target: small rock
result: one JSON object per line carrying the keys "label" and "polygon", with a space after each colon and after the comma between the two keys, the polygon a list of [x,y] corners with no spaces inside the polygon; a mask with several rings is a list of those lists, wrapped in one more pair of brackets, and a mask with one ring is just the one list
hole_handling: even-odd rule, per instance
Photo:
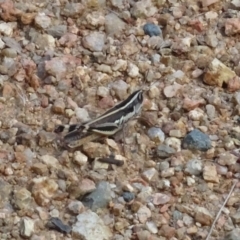
{"label": "small rock", "polygon": [[142,174],[143,179],[149,182],[154,179],[154,178],[157,174],[157,170],[154,168],[150,168],[146,170],[145,170]]}
{"label": "small rock", "polygon": [[111,239],[112,235],[110,228],[104,224],[103,220],[95,213],[89,210],[86,210],[88,211],[82,213],[77,216],[77,222],[73,225],[72,230],[72,234],[74,239],[80,239],[97,240],[95,239],[102,240]]}
{"label": "small rock", "polygon": [[168,226],[170,225],[165,224],[161,226],[160,232],[161,236],[166,237],[168,239],[173,239],[174,235],[175,237],[176,229],[173,227]]}
{"label": "small rock", "polygon": [[38,37],[35,38],[35,43],[40,49],[45,50],[54,49],[55,47],[55,41],[54,37],[48,34],[39,34]]}
{"label": "small rock", "polygon": [[67,26],[65,25],[57,25],[55,26],[51,26],[53,27],[48,28],[47,32],[48,34],[53,36],[55,38],[59,38],[63,36],[67,31]]}
{"label": "small rock", "polygon": [[224,236],[224,240],[239,240],[240,232],[240,228],[236,228],[231,231],[232,232],[227,233],[225,237]]}
{"label": "small rock", "polygon": [[106,98],[109,94],[109,89],[103,86],[99,86],[97,91],[97,95],[104,98],[105,96]]}
{"label": "small rock", "polygon": [[52,108],[53,112],[57,114],[63,114],[66,106],[65,107],[65,103],[62,98],[57,99],[55,100],[53,105]]}
{"label": "small rock", "polygon": [[94,159],[95,158],[99,158],[106,157],[110,155],[110,151],[108,146],[104,144],[102,144],[95,142],[89,142],[83,145],[83,150],[86,154],[89,157]]}
{"label": "small rock", "polygon": [[53,76],[57,77],[61,77],[65,76],[67,69],[66,63],[65,62],[62,58],[58,57],[55,57],[48,61],[45,61],[45,70],[50,74]]}
{"label": "small rock", "polygon": [[202,5],[203,7],[207,7],[219,1],[220,0],[202,0]]}
{"label": "small rock", "polygon": [[127,203],[132,201],[135,197],[135,194],[131,192],[123,192],[122,196],[125,202],[127,202]]}
{"label": "small rock", "polygon": [[209,85],[217,86],[222,87],[223,83],[228,84],[229,80],[232,79],[236,76],[235,72],[225,65],[219,60],[216,58],[209,64],[208,69],[205,74],[204,77],[203,81]]}
{"label": "small rock", "polygon": [[215,118],[215,114],[216,110],[214,106],[210,104],[207,104],[206,107],[206,111],[209,118],[211,120]]}
{"label": "small rock", "polygon": [[96,189],[81,200],[85,206],[89,207],[90,208],[95,211],[97,209],[106,207],[111,200],[112,199],[111,194],[111,189],[109,183],[107,182],[101,181],[103,182],[99,182]]}
{"label": "small rock", "polygon": [[155,234],[157,234],[158,230],[157,225],[152,221],[147,221],[146,224],[147,229],[152,233]]}
{"label": "small rock", "polygon": [[216,166],[213,164],[208,164],[204,166],[203,171],[203,176],[204,180],[209,181],[207,182],[219,183],[219,178],[217,174]]}
{"label": "small rock", "polygon": [[213,220],[213,217],[207,209],[203,207],[196,207],[194,208],[195,214],[195,221],[196,221],[204,225],[210,226]]}
{"label": "small rock", "polygon": [[49,167],[57,169],[60,168],[60,164],[58,160],[54,157],[50,155],[44,155],[40,157],[40,160]]}
{"label": "small rock", "polygon": [[79,107],[75,109],[75,112],[76,116],[81,123],[82,123],[86,122],[90,120],[90,117],[87,110],[83,108],[79,108]]}
{"label": "small rock", "polygon": [[43,13],[38,13],[35,17],[35,22],[36,26],[42,29],[47,29],[51,24],[51,18],[46,15],[46,14],[42,12]]}
{"label": "small rock", "polygon": [[167,178],[173,176],[174,176],[175,172],[175,169],[173,168],[169,168],[161,172],[161,177],[163,178]]}
{"label": "small rock", "polygon": [[132,15],[136,18],[144,18],[153,16],[157,11],[157,10],[156,6],[155,8],[151,0],[140,0],[142,1],[135,2],[133,3],[132,10]]}
{"label": "small rock", "polygon": [[74,162],[78,164],[80,166],[81,166],[85,165],[88,161],[88,157],[81,152],[79,151],[75,151],[73,157]]}
{"label": "small rock", "polygon": [[78,181],[74,182],[69,186],[67,190],[72,198],[80,198],[89,193],[93,192],[96,188],[95,184],[92,180],[85,178],[79,183]]}
{"label": "small rock", "polygon": [[122,59],[117,59],[115,63],[112,67],[112,70],[115,71],[125,71],[127,68],[127,61]]}
{"label": "small rock", "polygon": [[161,158],[168,158],[177,152],[176,151],[174,148],[173,148],[167,145],[163,144],[159,145],[158,144],[156,151],[157,156]]}
{"label": "small rock", "polygon": [[146,223],[147,220],[149,220],[147,219],[151,217],[151,213],[150,209],[145,206],[142,206],[142,208],[141,206],[137,212],[137,215],[140,222],[142,223]]}
{"label": "small rock", "polygon": [[110,35],[121,34],[122,32],[126,27],[126,23],[120,19],[117,15],[113,13],[110,13],[105,16],[105,29],[107,34]]}
{"label": "small rock", "polygon": [[212,147],[211,145],[211,141],[208,135],[203,133],[197,129],[195,129],[186,135],[186,136],[183,141],[183,147],[189,149],[204,151],[206,151]]}
{"label": "small rock", "polygon": [[119,80],[117,81],[112,84],[112,88],[115,92],[115,94],[120,100],[124,100],[126,98],[127,94],[128,85],[125,81],[121,80]]}
{"label": "small rock", "polygon": [[[90,24],[91,26],[98,27],[103,26],[106,20],[104,15],[102,15],[104,14],[98,11],[93,11],[95,12],[92,12],[88,14],[87,13],[86,19],[89,25]],[[105,28],[106,30],[106,25]]]}
{"label": "small rock", "polygon": [[102,51],[105,44],[105,34],[103,33],[97,32],[93,32],[88,35],[84,37],[83,38],[82,42],[83,46],[91,51],[96,52],[100,52]]}
{"label": "small rock", "polygon": [[39,178],[33,178],[32,181],[33,185],[32,188],[32,194],[36,202],[41,206],[46,206],[51,200],[51,199],[54,195],[58,189],[58,185],[54,180],[50,179],[47,177],[41,177]]}
{"label": "small rock", "polygon": [[182,85],[181,85],[177,83],[174,84],[169,86],[166,86],[163,90],[164,94],[167,98],[171,98],[177,95],[178,92],[181,88],[182,90]]}
{"label": "small rock", "polygon": [[18,209],[23,210],[27,210],[25,209],[31,208],[32,199],[31,195],[31,191],[30,193],[26,188],[22,188],[20,189],[15,191],[14,193],[13,200],[14,198],[13,202],[14,200],[14,206]]}
{"label": "small rock", "polygon": [[62,220],[57,217],[52,217],[47,224],[46,224],[48,228],[57,230],[58,231],[65,234],[69,234],[71,231],[71,227],[63,223]]}
{"label": "small rock", "polygon": [[233,165],[237,162],[238,158],[238,157],[228,152],[224,152],[220,154],[219,154],[217,162],[219,162],[217,163],[223,166],[228,166]]}
{"label": "small rock", "polygon": [[21,221],[20,226],[20,230],[19,228],[20,234],[21,236],[26,238],[30,238],[34,231],[34,221],[31,219],[27,217],[24,217]]}
{"label": "small rock", "polygon": [[85,9],[84,5],[80,3],[77,3],[67,2],[64,8],[62,9],[61,14],[66,17],[74,18],[79,17],[81,16]]}
{"label": "small rock", "polygon": [[160,27],[152,23],[148,23],[144,25],[143,28],[145,34],[150,36],[150,37],[154,36],[158,36],[162,35],[162,31],[161,31]]}
{"label": "small rock", "polygon": [[168,203],[170,200],[171,199],[168,195],[160,193],[155,193],[153,196],[153,204],[156,205],[162,205]]}
{"label": "small rock", "polygon": [[176,153],[177,152],[181,151],[181,140],[177,138],[173,137],[168,137],[170,138],[166,138],[165,143],[166,145],[170,147],[175,149]]}
{"label": "small rock", "polygon": [[196,175],[196,176],[201,174],[203,170],[202,162],[201,161],[196,159],[191,159],[193,160],[189,160],[186,165],[185,172],[191,175]]}
{"label": "small rock", "polygon": [[8,36],[12,36],[13,32],[13,24],[9,23],[2,22],[1,24],[0,22],[0,32],[5,35]]}
{"label": "small rock", "polygon": [[234,35],[240,32],[240,23],[239,18],[228,18],[227,20],[226,18],[225,25],[225,34],[228,36]]}
{"label": "small rock", "polygon": [[48,168],[46,164],[40,163],[36,163],[32,165],[31,168],[31,169],[35,174],[40,175],[44,175],[48,173]]}
{"label": "small rock", "polygon": [[70,48],[74,47],[78,39],[78,36],[76,34],[70,33],[66,33],[59,39],[59,43],[63,46]]}
{"label": "small rock", "polygon": [[77,201],[71,201],[68,205],[68,207],[67,207],[71,213],[75,214],[75,215],[79,214],[83,212],[85,208],[83,204],[81,203],[83,202]]}
{"label": "small rock", "polygon": [[188,114],[189,118],[194,121],[201,121],[203,118],[205,114],[203,110],[199,108],[195,108],[195,109],[190,111]]}
{"label": "small rock", "polygon": [[130,77],[134,78],[138,76],[139,74],[139,69],[135,64],[129,63],[128,66],[127,72]]}
{"label": "small rock", "polygon": [[156,142],[164,142],[165,138],[165,134],[164,133],[160,128],[152,127],[148,130],[148,135],[150,139]]}

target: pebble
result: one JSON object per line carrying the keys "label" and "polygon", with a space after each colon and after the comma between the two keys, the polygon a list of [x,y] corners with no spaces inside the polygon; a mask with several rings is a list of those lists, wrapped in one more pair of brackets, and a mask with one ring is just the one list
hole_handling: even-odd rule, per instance
{"label": "pebble", "polygon": [[125,202],[127,202],[127,203],[132,201],[135,197],[135,194],[131,192],[123,192],[122,196]]}
{"label": "pebble", "polygon": [[[102,12],[95,11],[93,12],[92,12],[88,14],[87,13],[86,19],[89,25],[90,24],[91,26],[98,27],[102,26],[106,23],[104,22],[108,20],[106,19],[105,18],[105,17]],[[105,27],[106,29],[106,26]]]}
{"label": "pebble", "polygon": [[203,176],[204,180],[206,180],[208,182],[218,183],[219,182],[219,178],[217,172],[216,166],[213,164],[208,164],[204,166],[203,171]]}
{"label": "pebble", "polygon": [[87,35],[88,36],[83,37],[82,42],[83,46],[91,51],[96,52],[100,52],[102,51],[105,44],[105,39],[106,37],[104,33],[97,32],[93,32]]}
{"label": "pebble", "polygon": [[65,111],[65,103],[62,98],[57,99],[55,100],[53,105],[52,108],[53,112],[57,114],[63,114]]}
{"label": "pebble", "polygon": [[203,166],[202,161],[201,161],[197,159],[192,159],[188,161],[186,165],[186,167],[184,171],[189,174],[192,175],[196,175],[196,176],[201,174],[203,170]]}
{"label": "pebble", "polygon": [[79,17],[84,12],[85,8],[83,4],[79,3],[75,3],[67,2],[64,8],[62,9],[61,14],[66,17],[75,18]]}
{"label": "pebble", "polygon": [[111,239],[112,235],[112,234],[109,227],[105,225],[102,219],[95,213],[90,210],[87,210],[77,216],[77,220],[75,224],[73,225],[72,230],[72,234],[73,238],[82,238],[90,240],[94,240],[96,239],[100,240]]}
{"label": "pebble", "polygon": [[173,137],[168,137],[167,139],[166,137],[165,143],[166,145],[174,149],[175,149],[176,153],[177,152],[181,151],[181,140],[177,138]]}
{"label": "pebble", "polygon": [[52,36],[48,34],[39,34],[38,37],[35,38],[35,44],[42,50],[54,49],[55,47],[55,38]]}
{"label": "pebble", "polygon": [[62,77],[66,74],[67,70],[67,67],[65,62],[62,58],[58,57],[55,57],[48,61],[45,61],[45,68],[46,72],[53,76],[58,77],[56,76]]}
{"label": "pebble", "polygon": [[162,31],[161,31],[160,27],[152,23],[146,23],[143,27],[143,29],[145,34],[150,36],[150,37],[154,36],[158,36],[162,35]]}
{"label": "pebble", "polygon": [[157,9],[153,4],[151,0],[140,0],[142,1],[134,2],[134,3],[132,7],[132,12],[131,10],[132,15],[136,18],[140,18],[142,17],[144,18],[153,16],[157,11]]}
{"label": "pebble", "polygon": [[128,94],[127,93],[128,85],[125,81],[121,80],[117,80],[119,81],[115,81],[111,86],[115,93],[116,97],[117,97],[121,100],[124,100]]}
{"label": "pebble", "polygon": [[36,26],[42,29],[48,29],[46,28],[50,27],[51,23],[51,18],[46,15],[45,13],[41,12],[39,12],[35,17],[34,21],[35,21]]}
{"label": "pebble", "polygon": [[86,165],[86,164],[88,161],[88,157],[81,152],[79,151],[75,151],[73,157],[74,162],[80,166],[82,166]]}
{"label": "pebble", "polygon": [[22,218],[22,219],[20,223],[20,227],[19,232],[20,230],[20,235],[25,238],[30,238],[34,231],[34,221],[31,219],[27,217],[26,217]]}
{"label": "pebble", "polygon": [[127,71],[128,75],[132,78],[134,78],[138,76],[139,76],[139,69],[135,64],[131,63],[129,63],[128,66]]}
{"label": "pebble", "polygon": [[156,153],[158,157],[163,158],[168,158],[177,152],[176,151],[174,148],[173,148],[167,145],[163,144],[159,145],[158,145],[156,149]]}
{"label": "pebble", "polygon": [[112,199],[111,194],[111,189],[109,183],[104,181],[101,181],[97,186],[96,190],[95,190],[89,194],[81,200],[82,202],[85,206],[90,208],[95,211],[96,210],[100,208],[105,208],[109,203]]}
{"label": "pebble", "polygon": [[7,23],[4,22],[0,23],[0,32],[5,35],[8,36],[12,36],[14,28],[13,24],[11,23]]}
{"label": "pebble", "polygon": [[75,109],[75,112],[76,116],[81,123],[87,122],[87,121],[91,120],[89,114],[87,110],[83,108],[79,108],[79,107]]}
{"label": "pebble", "polygon": [[194,207],[195,215],[195,221],[196,221],[204,225],[210,226],[213,220],[213,216],[211,214],[206,208],[202,207],[196,207],[195,209]]}
{"label": "pebble", "polygon": [[71,201],[68,205],[67,207],[69,211],[75,215],[77,215],[83,212],[85,208],[83,204],[81,203],[83,202],[78,201],[74,200],[76,201]]}
{"label": "pebble", "polygon": [[122,32],[126,27],[126,23],[122,20],[115,14],[114,13],[110,13],[105,16],[105,29],[107,34],[111,36],[115,35],[116,34],[121,34]]}
{"label": "pebble", "polygon": [[146,224],[147,229],[152,233],[155,234],[157,234],[158,230],[157,226],[156,225],[153,221],[147,221]]}
{"label": "pebble", "polygon": [[155,193],[153,196],[153,204],[156,205],[161,205],[165,204],[169,202],[171,198],[167,195],[162,193]]}
{"label": "pebble", "polygon": [[150,209],[145,206],[141,206],[138,210],[137,213],[138,219],[140,222],[141,223],[146,223],[149,218],[151,217],[151,213]]}
{"label": "pebble", "polygon": [[33,178],[32,181],[33,185],[31,191],[34,198],[37,203],[41,206],[46,206],[51,200],[51,199],[54,195],[58,189],[58,185],[54,180],[47,177],[42,177],[38,178]]}
{"label": "pebble", "polygon": [[60,164],[58,160],[54,157],[50,155],[44,155],[40,157],[40,160],[50,168],[58,169],[60,168]]}
{"label": "pebble", "polygon": [[183,147],[189,149],[204,151],[206,151],[212,147],[211,145],[211,141],[208,135],[204,133],[203,133],[197,129],[195,129],[188,133],[183,140]]}
{"label": "pebble", "polygon": [[160,128],[152,127],[148,130],[148,135],[150,139],[154,141],[159,143],[160,141],[160,143],[164,142],[165,138],[165,134],[164,133]]}
{"label": "pebble", "polygon": [[154,176],[155,178],[157,174],[157,170],[154,168],[148,168],[150,169],[146,169],[142,174],[143,179],[149,182],[153,180],[154,178]]}
{"label": "pebble", "polygon": [[107,145],[98,143],[96,142],[89,142],[83,145],[83,150],[84,152],[88,157],[93,159],[98,158],[108,157],[111,153],[109,147]]}
{"label": "pebble", "polygon": [[29,192],[26,188],[23,188],[15,190],[13,198],[13,202],[16,209],[24,210],[29,209],[32,205],[32,201],[31,192]]}
{"label": "pebble", "polygon": [[239,158],[234,155],[228,152],[224,152],[220,154],[219,155],[217,160],[218,164],[219,164],[223,166],[227,166],[234,165],[237,161],[238,159]]}
{"label": "pebble", "polygon": [[238,228],[236,228],[232,230],[228,233],[226,235],[224,238],[224,240],[238,240],[240,235],[240,229]]}
{"label": "pebble", "polygon": [[47,33],[55,38],[61,38],[65,33],[66,35],[67,30],[67,26],[65,25],[55,25],[57,26],[52,26],[47,29]]}

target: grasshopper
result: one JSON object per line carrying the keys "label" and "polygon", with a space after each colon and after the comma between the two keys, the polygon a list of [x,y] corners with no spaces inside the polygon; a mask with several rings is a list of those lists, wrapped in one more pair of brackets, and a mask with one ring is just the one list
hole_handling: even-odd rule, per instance
{"label": "grasshopper", "polygon": [[58,133],[67,132],[63,139],[65,143],[70,148],[75,148],[80,146],[87,142],[95,140],[101,137],[105,137],[112,136],[123,128],[124,124],[139,113],[140,113],[142,108],[143,102],[143,90],[137,90],[130,95],[123,101],[119,103],[97,118],[93,120],[86,122],[82,124],[62,125],[57,126],[54,132]]}

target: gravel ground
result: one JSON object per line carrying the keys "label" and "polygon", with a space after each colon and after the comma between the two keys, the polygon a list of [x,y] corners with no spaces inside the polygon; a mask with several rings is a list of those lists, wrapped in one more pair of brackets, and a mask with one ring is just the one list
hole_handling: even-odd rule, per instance
{"label": "gravel ground", "polygon": [[[0,0],[0,45],[1,53],[0,76],[0,108],[2,112],[0,119],[0,239],[58,240],[62,239],[109,240],[125,240],[129,239],[144,240],[240,240],[240,185],[238,181],[240,177],[240,47],[239,39],[240,27],[240,0],[181,0],[140,0],[86,0],[78,1]],[[96,118],[137,89],[145,89],[143,110],[140,117],[132,120],[113,138],[87,143],[73,152],[62,148],[60,136],[53,132],[57,124],[79,123]],[[113,153],[125,163],[122,167],[97,161],[102,157],[107,157]]]}

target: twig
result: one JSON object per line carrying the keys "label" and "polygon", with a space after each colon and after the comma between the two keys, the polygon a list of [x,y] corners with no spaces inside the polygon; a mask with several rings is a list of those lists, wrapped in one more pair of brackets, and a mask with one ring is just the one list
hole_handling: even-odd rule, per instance
{"label": "twig", "polygon": [[212,224],[211,228],[207,236],[206,240],[209,240],[210,237],[216,223],[221,214],[222,211],[230,197],[238,181],[235,181],[229,193],[220,209],[213,223]]}

